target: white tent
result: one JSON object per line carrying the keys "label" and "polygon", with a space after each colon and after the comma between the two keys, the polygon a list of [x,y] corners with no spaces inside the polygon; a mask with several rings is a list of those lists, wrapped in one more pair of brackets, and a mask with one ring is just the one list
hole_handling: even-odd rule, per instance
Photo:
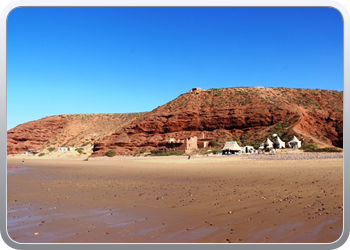
{"label": "white tent", "polygon": [[242,151],[242,148],[238,145],[236,141],[230,141],[226,142],[222,150],[223,151]]}
{"label": "white tent", "polygon": [[274,143],[274,148],[279,148],[277,149],[284,148],[285,148],[285,142],[283,142],[277,135],[277,138]]}
{"label": "white tent", "polygon": [[292,140],[288,142],[288,146],[292,148],[297,148],[301,147],[301,141],[300,141],[295,137],[297,136],[293,136]]}
{"label": "white tent", "polygon": [[273,143],[269,140],[271,139],[267,138],[264,144],[265,146],[265,148],[273,148]]}

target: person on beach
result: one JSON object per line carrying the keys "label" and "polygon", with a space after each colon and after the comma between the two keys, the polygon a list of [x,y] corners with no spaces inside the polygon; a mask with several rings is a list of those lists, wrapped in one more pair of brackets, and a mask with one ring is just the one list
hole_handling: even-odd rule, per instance
{"label": "person on beach", "polygon": [[23,157],[22,162],[23,165],[25,161],[25,160]]}

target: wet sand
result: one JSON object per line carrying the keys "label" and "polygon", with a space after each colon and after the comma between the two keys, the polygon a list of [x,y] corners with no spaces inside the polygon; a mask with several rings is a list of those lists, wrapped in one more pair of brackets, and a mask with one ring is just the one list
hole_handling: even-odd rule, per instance
{"label": "wet sand", "polygon": [[7,193],[8,234],[14,241],[24,243],[48,242],[69,243],[111,243],[254,243],[288,243],[311,242],[323,243],[336,241],[342,235],[343,223],[343,159],[338,157],[333,159],[310,159],[306,158],[289,160],[281,159],[249,159],[248,157],[227,156],[223,157],[204,157],[187,159],[186,157],[129,158],[109,160],[98,159],[86,161],[79,160],[35,159],[26,159],[24,166],[19,158],[8,158]]}

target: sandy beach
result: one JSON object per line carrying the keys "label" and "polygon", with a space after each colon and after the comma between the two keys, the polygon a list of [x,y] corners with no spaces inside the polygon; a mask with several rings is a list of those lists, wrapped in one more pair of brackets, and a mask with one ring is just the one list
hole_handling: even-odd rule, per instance
{"label": "sandy beach", "polygon": [[154,157],[145,157],[97,158],[86,161],[82,159],[44,159],[26,158],[24,165],[21,157],[8,157],[7,192],[7,222],[8,234],[14,241],[22,243],[88,243],[265,243],[296,243],[315,242],[319,243],[334,242],[341,236],[343,228],[343,161],[342,154],[310,154],[299,154],[251,157],[243,156],[200,157],[188,159],[184,156]]}

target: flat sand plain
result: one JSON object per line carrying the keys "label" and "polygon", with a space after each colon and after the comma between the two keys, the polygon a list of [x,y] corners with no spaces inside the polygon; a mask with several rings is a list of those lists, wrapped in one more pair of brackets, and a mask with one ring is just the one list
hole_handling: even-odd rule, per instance
{"label": "flat sand plain", "polygon": [[152,158],[148,157],[101,159],[85,161],[81,159],[26,159],[25,164],[21,163],[21,157],[7,157],[7,227],[9,236],[16,242],[28,243],[166,243],[315,243],[335,242],[341,235],[343,228],[343,158],[329,159],[311,159],[300,154],[300,158],[281,159],[261,156],[256,159],[241,156],[201,157],[188,159],[182,156]]}

